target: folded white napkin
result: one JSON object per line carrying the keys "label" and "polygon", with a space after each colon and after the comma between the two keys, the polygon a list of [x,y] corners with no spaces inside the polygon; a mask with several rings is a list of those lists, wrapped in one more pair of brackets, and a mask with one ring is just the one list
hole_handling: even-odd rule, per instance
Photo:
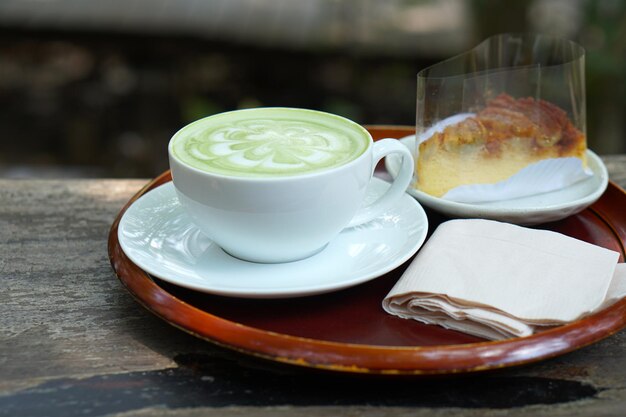
{"label": "folded white napkin", "polygon": [[400,317],[437,325],[493,340],[531,335],[537,326],[553,326],[573,321],[590,314],[626,296],[626,264],[616,264],[620,254],[555,232],[531,229],[494,221],[473,219],[449,221],[440,225],[384,300],[383,307],[387,312]]}

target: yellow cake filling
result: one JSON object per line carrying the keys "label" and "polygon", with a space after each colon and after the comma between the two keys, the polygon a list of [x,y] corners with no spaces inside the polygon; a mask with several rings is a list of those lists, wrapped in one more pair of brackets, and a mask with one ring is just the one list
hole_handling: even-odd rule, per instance
{"label": "yellow cake filling", "polygon": [[578,157],[585,163],[586,140],[583,134],[573,126],[563,111],[554,105],[541,100],[526,98],[516,100],[506,95],[501,95],[489,102],[487,107],[475,115],[453,125],[446,127],[442,132],[436,133],[419,145],[416,161],[416,186],[419,190],[437,197],[443,196],[450,190],[461,185],[478,184],[492,184],[507,179],[528,165],[544,159],[564,157]]}

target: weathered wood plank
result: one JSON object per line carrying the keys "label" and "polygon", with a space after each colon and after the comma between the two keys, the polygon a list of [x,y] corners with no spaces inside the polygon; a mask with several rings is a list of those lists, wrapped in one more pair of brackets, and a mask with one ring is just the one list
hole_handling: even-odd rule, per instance
{"label": "weathered wood plank", "polygon": [[[626,407],[626,331],[580,351],[531,366],[476,377],[402,384],[386,381],[368,381],[304,374],[225,351],[170,327],[141,308],[120,285],[109,265],[106,243],[109,227],[122,205],[147,181],[143,180],[82,180],[60,181],[0,180],[0,377],[0,415],[11,409],[23,415],[79,415],[118,414],[128,416],[155,415],[171,416],[192,415],[366,415],[448,415],[455,410],[457,415],[504,415],[621,415]],[[612,180],[626,188],[626,155],[604,157]],[[96,406],[108,402],[119,405],[106,407]]]}
{"label": "weathered wood plank", "polygon": [[9,390],[50,378],[166,368],[175,365],[171,358],[174,352],[203,344],[163,323],[139,307],[122,287],[112,271],[108,259],[106,241],[109,227],[120,208],[147,181],[95,181],[91,180],[51,181],[0,181],[0,316],[2,320],[0,351],[0,389]]}
{"label": "weathered wood plank", "polygon": [[626,188],[626,155],[609,155],[607,156],[603,156],[602,158],[606,165],[609,172],[609,178],[614,182],[619,185],[623,188]]}

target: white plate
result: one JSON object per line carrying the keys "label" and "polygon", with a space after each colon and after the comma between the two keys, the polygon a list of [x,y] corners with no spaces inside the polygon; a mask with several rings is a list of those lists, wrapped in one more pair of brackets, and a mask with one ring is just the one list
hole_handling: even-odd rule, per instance
{"label": "white plate", "polygon": [[[404,195],[396,205],[386,213],[368,223],[343,231],[318,254],[300,261],[278,264],[262,264],[243,261],[230,256],[197,229],[183,210],[176,196],[173,184],[170,182],[150,191],[133,203],[124,214],[119,225],[118,236],[122,249],[131,260],[146,272],[171,283],[203,292],[229,296],[253,298],[280,298],[312,295],[338,290],[359,284],[380,276],[403,264],[416,252],[425,240],[428,227],[427,217],[421,206],[410,196]],[[372,201],[389,187],[388,182],[374,178],[368,190],[368,201]]]}
{"label": "white plate", "polygon": [[[608,172],[602,160],[592,151],[587,150],[587,159],[589,168],[593,171],[594,175],[587,179],[560,190],[516,199],[476,204],[459,203],[435,197],[420,191],[410,185],[406,191],[425,206],[453,218],[482,218],[508,222],[523,225],[533,225],[562,219],[581,211],[598,200],[608,186]],[[386,168],[392,177],[396,176],[400,162],[399,158],[392,154],[385,159]],[[415,147],[415,136],[411,135],[399,140],[413,151]]]}

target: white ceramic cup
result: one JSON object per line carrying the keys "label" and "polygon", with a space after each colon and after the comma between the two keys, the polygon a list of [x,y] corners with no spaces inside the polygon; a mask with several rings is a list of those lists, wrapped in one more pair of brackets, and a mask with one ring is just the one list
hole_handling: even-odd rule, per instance
{"label": "white ceramic cup", "polygon": [[[346,125],[362,134],[369,143],[365,151],[358,157],[340,166],[312,173],[289,176],[260,177],[245,177],[216,174],[195,168],[183,162],[173,154],[172,145],[176,135],[171,140],[168,149],[170,167],[175,188],[181,204],[201,231],[232,256],[252,262],[275,263],[294,261],[308,257],[320,251],[345,228],[365,223],[379,216],[397,201],[405,192],[412,178],[414,165],[411,152],[401,143],[394,139],[383,139],[375,142],[365,128],[345,118]],[[386,194],[370,205],[363,206],[366,190],[378,161],[393,152],[402,155],[402,163],[398,174]],[[336,115],[327,115],[336,119]]]}

